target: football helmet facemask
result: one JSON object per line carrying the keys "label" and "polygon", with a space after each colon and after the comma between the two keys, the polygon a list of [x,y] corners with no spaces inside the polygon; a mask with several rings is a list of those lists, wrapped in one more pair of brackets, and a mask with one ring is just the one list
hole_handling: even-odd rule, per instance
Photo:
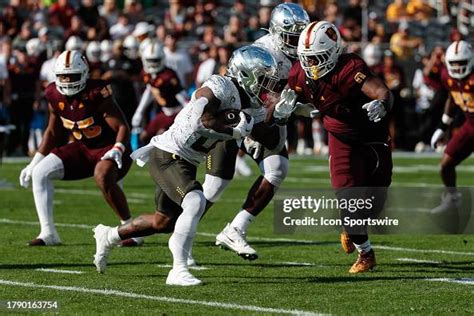
{"label": "football helmet facemask", "polygon": [[77,94],[85,88],[87,82],[89,67],[85,57],[79,52],[66,50],[58,56],[54,68],[56,89],[63,95],[70,96]]}
{"label": "football helmet facemask", "polygon": [[271,53],[261,47],[253,45],[249,45],[240,48],[234,51],[229,61],[228,65],[227,76],[236,79],[238,84],[246,93],[250,99],[252,107],[258,107],[262,106],[276,95],[279,81],[278,74],[278,65]]}
{"label": "football helmet facemask", "polygon": [[342,42],[340,34],[337,28],[331,23],[324,21],[313,22],[306,26],[300,36],[298,44],[298,55],[301,65],[305,72],[307,77],[316,80],[322,77],[331,71],[336,65],[338,59],[342,51]]}
{"label": "football helmet facemask", "polygon": [[460,40],[453,43],[447,48],[445,58],[446,65],[448,72],[450,76],[456,79],[461,79],[465,77],[470,74],[473,67],[474,62],[474,58],[471,44],[465,41]]}
{"label": "football helmet facemask", "polygon": [[275,7],[272,12],[271,17],[269,31],[275,41],[276,44],[283,53],[291,58],[297,58],[298,39],[305,26],[309,24],[310,20],[308,14],[300,5],[292,3],[284,3]]}
{"label": "football helmet facemask", "polygon": [[163,44],[157,41],[153,41],[147,44],[141,53],[142,57],[142,61],[145,72],[149,74],[156,74],[163,70],[165,66],[165,59],[164,48]]}

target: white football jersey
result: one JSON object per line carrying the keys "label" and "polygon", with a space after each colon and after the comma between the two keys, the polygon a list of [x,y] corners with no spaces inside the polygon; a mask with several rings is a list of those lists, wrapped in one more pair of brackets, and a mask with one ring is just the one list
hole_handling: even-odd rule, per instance
{"label": "white football jersey", "polygon": [[[203,104],[198,101],[193,93],[191,100],[187,106],[182,109],[176,117],[174,123],[167,131],[160,135],[153,137],[150,143],[156,147],[179,156],[191,163],[197,165],[204,161],[206,153],[220,140],[206,136],[201,133],[205,129],[202,124],[201,119],[204,108],[207,103]],[[204,82],[203,86],[208,87],[221,102],[220,106],[221,110],[229,110],[231,109],[240,110],[241,108],[239,93],[236,87],[229,77],[214,75]]]}
{"label": "white football jersey", "polygon": [[258,39],[254,43],[255,45],[260,46],[268,50],[272,55],[275,59],[278,65],[278,77],[281,79],[288,79],[289,73],[292,66],[292,61],[276,46],[271,34],[268,34]]}

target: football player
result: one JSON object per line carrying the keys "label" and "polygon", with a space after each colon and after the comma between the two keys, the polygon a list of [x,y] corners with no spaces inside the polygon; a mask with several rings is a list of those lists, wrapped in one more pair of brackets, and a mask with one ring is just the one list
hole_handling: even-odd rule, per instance
{"label": "football player", "polygon": [[[388,143],[388,129],[386,116],[392,107],[393,97],[389,89],[379,78],[372,74],[364,61],[356,54],[342,54],[341,37],[337,28],[328,21],[311,22],[300,35],[298,46],[298,55],[300,62],[293,65],[289,77],[289,86],[297,93],[299,101],[312,104],[320,113],[325,128],[328,132],[330,176],[332,185],[338,199],[373,198],[374,202],[372,210],[362,209],[353,214],[347,210],[341,209],[341,216],[345,217],[349,216],[372,217],[384,207],[387,188],[390,184],[392,167],[391,153]],[[365,227],[345,227],[341,237],[343,249],[348,253],[358,250],[359,254],[358,258],[348,272],[353,273],[365,272],[375,266],[375,257]],[[357,187],[364,187],[359,191]]]}
{"label": "football player", "polygon": [[441,123],[439,127],[434,133],[431,140],[431,145],[434,149],[445,136],[446,132],[453,120],[453,114],[456,106],[459,106],[465,114],[465,122],[449,141],[444,152],[441,162],[441,177],[446,190],[442,197],[441,205],[431,211],[434,213],[442,213],[451,210],[460,206],[461,202],[461,193],[456,190],[456,166],[471,155],[474,149],[474,74],[473,70],[474,58],[472,47],[468,42],[460,40],[453,43],[449,46],[446,52],[445,59],[446,68],[443,68],[441,75],[443,86],[449,91],[450,95],[447,99]]}
{"label": "football player", "polygon": [[[285,178],[287,173],[289,164],[288,155],[285,145],[286,137],[286,120],[291,115],[293,108],[283,108],[285,104],[294,105],[295,95],[293,91],[284,90],[273,114],[273,119],[278,125],[278,129],[274,129],[274,133],[261,133],[262,128],[268,131],[265,121],[267,114],[266,108],[253,106],[246,110],[255,120],[254,130],[251,135],[245,139],[242,149],[253,158],[258,165],[262,174],[256,180],[249,191],[246,200],[233,219],[216,237],[216,244],[232,250],[245,259],[253,260],[259,257],[254,248],[249,245],[246,239],[247,229],[249,225],[262,210],[266,207]],[[279,93],[286,84],[289,72],[293,62],[297,60],[297,47],[299,34],[309,22],[309,16],[299,4],[285,3],[277,6],[272,12],[269,33],[256,41],[254,45],[267,49],[273,56],[278,63]],[[207,158],[205,183],[203,184],[205,197],[208,201],[208,208],[217,201],[233,178],[238,147],[235,142],[224,142],[217,145]],[[233,69],[232,66],[229,70],[230,74],[238,72],[239,68]],[[250,99],[255,104],[256,100]]]}
{"label": "football player", "polygon": [[78,51],[67,50],[59,55],[54,65],[55,81],[46,86],[45,95],[49,109],[49,121],[42,141],[37,152],[30,163],[22,170],[19,179],[20,185],[26,188],[32,179],[34,200],[41,227],[41,231],[37,238],[28,243],[32,246],[57,245],[61,242],[53,220],[53,180],[77,180],[93,176],[105,199],[123,223],[131,220],[130,213],[125,195],[117,182],[125,176],[131,165],[129,139],[130,132],[122,113],[115,103],[108,85],[104,81],[88,79],[89,68],[85,57]]}
{"label": "football player", "polygon": [[[204,161],[206,154],[217,144],[226,140],[239,141],[251,132],[253,125],[253,118],[248,119],[241,109],[252,104],[249,99],[256,99],[260,107],[269,96],[278,82],[276,60],[265,50],[255,46],[244,46],[234,52],[228,66],[234,70],[239,62],[239,71],[228,76],[214,75],[204,83],[202,87],[195,91],[189,103],[177,116],[172,126],[164,133],[154,137],[148,145],[133,152],[132,157],[142,164],[150,161],[150,173],[157,186],[155,199],[156,203],[156,213],[142,215],[128,224],[112,228],[100,224],[94,229],[97,247],[94,262],[98,272],[105,272],[109,252],[120,240],[138,236],[145,236],[157,233],[173,232],[168,242],[173,258],[173,267],[169,273],[166,281],[167,285],[191,286],[201,284],[201,280],[193,276],[188,269],[188,260],[198,223],[204,211],[206,202],[201,184],[196,180],[197,166]],[[239,118],[236,125],[230,125],[228,120],[222,119],[222,114],[231,111]]]}
{"label": "football player", "polygon": [[147,108],[154,100],[160,108],[160,112],[147,125],[145,129],[140,135],[143,142],[147,142],[154,136],[167,130],[173,123],[175,118],[178,113],[186,103],[186,92],[182,87],[175,71],[165,66],[165,56],[162,44],[157,41],[153,41],[146,44],[142,51],[142,60],[144,71],[143,81],[147,85],[139,104],[132,119],[132,128],[140,128]]}

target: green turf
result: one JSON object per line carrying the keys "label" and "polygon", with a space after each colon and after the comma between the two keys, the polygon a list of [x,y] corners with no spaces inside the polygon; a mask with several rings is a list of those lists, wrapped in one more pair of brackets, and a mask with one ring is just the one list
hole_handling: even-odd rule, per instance
{"label": "green turf", "polygon": [[[215,205],[199,225],[194,254],[199,263],[209,269],[192,272],[206,283],[203,287],[179,288],[164,285],[169,268],[159,266],[171,264],[171,257],[167,245],[167,236],[151,236],[143,247],[132,249],[117,248],[111,254],[107,273],[103,275],[96,274],[92,261],[95,246],[91,230],[86,228],[57,227],[63,242],[61,246],[45,248],[31,248],[24,244],[39,232],[38,225],[8,223],[4,220],[37,222],[31,190],[21,189],[16,182],[23,164],[9,163],[0,166],[0,177],[12,183],[14,187],[0,189],[0,280],[46,285],[115,290],[143,295],[256,306],[281,310],[296,310],[335,314],[471,314],[474,310],[474,285],[427,281],[426,278],[474,278],[474,235],[436,235],[430,236],[378,235],[371,238],[375,245],[414,249],[431,249],[464,252],[459,254],[400,251],[382,249],[376,250],[378,265],[376,271],[360,275],[350,275],[346,272],[355,259],[355,255],[344,255],[340,249],[337,234],[276,235],[273,231],[273,209],[270,205],[249,228],[249,240],[261,257],[253,262],[245,261],[231,252],[221,250],[213,245],[214,238],[204,233],[218,233],[237,211],[253,179],[237,178],[228,189],[220,202]],[[153,300],[149,298],[130,298],[56,289],[34,288],[0,284],[0,300],[55,300],[59,302],[59,312],[70,314],[124,314],[128,315],[173,314],[263,314],[255,311]],[[116,226],[117,220],[98,192],[93,181],[89,179],[75,182],[56,182],[55,219],[57,223],[82,224],[94,226],[100,223]],[[439,186],[440,181],[436,166],[439,160],[435,158],[406,159],[397,157],[395,164],[399,171],[393,174],[394,185]],[[326,159],[292,159],[289,176],[283,187],[294,189],[329,185]],[[125,189],[134,215],[152,211],[154,186],[146,170],[134,166],[125,180]],[[474,186],[473,171],[468,168],[458,174],[458,185]],[[84,274],[60,274],[37,271],[38,268],[60,269],[82,271]],[[398,257],[435,261],[440,263],[418,263],[399,261]],[[285,262],[309,263],[313,266],[293,266]],[[474,166],[474,159],[469,159],[462,166]],[[407,168],[421,166],[418,171]],[[303,239],[314,243],[301,243]],[[3,309],[0,314],[10,312]]]}

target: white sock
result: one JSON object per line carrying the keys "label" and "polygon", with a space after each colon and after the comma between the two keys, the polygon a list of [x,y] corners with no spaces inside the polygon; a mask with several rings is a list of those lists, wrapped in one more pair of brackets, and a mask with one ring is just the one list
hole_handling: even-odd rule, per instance
{"label": "white sock", "polygon": [[247,211],[243,209],[241,209],[234,218],[230,225],[231,226],[239,229],[241,232],[246,233],[248,226],[255,218],[255,216],[251,214]]}
{"label": "white sock", "polygon": [[132,222],[132,217],[128,218],[130,219],[124,220],[120,220],[121,225],[124,225],[129,223]]}
{"label": "white sock", "polygon": [[108,231],[107,236],[107,241],[108,241],[110,245],[117,245],[121,240],[121,239],[118,232],[118,225],[117,227],[113,227],[112,229]]}
{"label": "white sock", "polygon": [[206,200],[201,190],[194,190],[187,193],[182,202],[181,207],[183,208],[183,212],[178,218],[176,222],[174,232],[170,238],[168,244],[173,256],[173,269],[187,269],[187,259],[191,252],[192,245],[193,241],[199,221],[204,211]]}
{"label": "white sock", "polygon": [[53,215],[53,204],[54,188],[52,180],[57,179],[62,179],[64,175],[64,167],[60,158],[53,154],[49,154],[34,167],[32,175],[32,184],[34,200],[41,228],[39,238],[43,238],[47,236],[58,235],[54,224]]}
{"label": "white sock", "polygon": [[369,252],[372,248],[369,240],[368,240],[362,244],[359,245],[354,243],[355,246],[359,253],[364,254]]}

